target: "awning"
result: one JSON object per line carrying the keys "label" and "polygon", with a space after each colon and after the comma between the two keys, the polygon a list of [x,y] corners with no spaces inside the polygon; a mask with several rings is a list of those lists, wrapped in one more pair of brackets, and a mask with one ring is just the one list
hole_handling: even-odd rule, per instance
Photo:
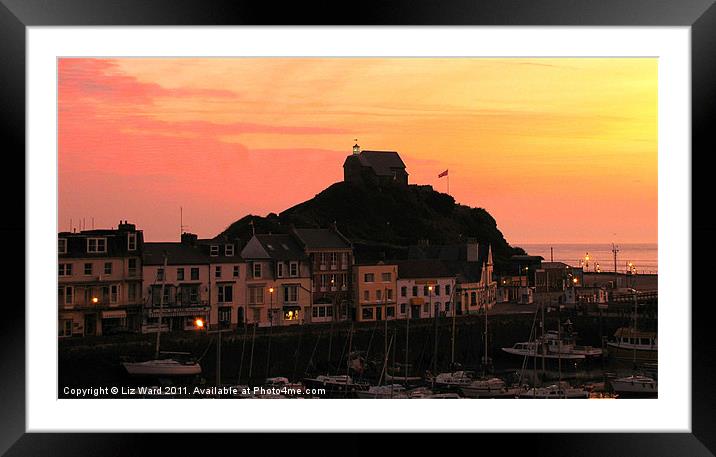
{"label": "awning", "polygon": [[110,311],[103,311],[102,313],[102,317],[103,319],[110,318],[126,318],[127,316],[126,311],[122,310],[114,310]]}

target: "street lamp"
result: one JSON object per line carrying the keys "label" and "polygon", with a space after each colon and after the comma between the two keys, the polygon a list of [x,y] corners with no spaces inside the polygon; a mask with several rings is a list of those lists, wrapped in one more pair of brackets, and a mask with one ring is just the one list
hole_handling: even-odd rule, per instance
{"label": "street lamp", "polygon": [[208,330],[208,329],[204,320],[200,317],[195,319],[194,324],[197,329],[206,331],[207,335],[212,334],[217,334],[216,365],[216,384],[217,388],[221,386],[221,347],[222,341],[221,334],[227,332],[231,332],[231,329],[224,329]]}
{"label": "street lamp", "polygon": [[273,308],[273,296],[274,288],[270,286],[269,290],[270,296],[270,316],[269,323],[270,321],[269,331],[269,335],[267,355],[266,370],[266,378],[269,378],[270,362],[271,350],[272,334],[272,330],[274,317]]}
{"label": "street lamp", "polygon": [[438,345],[437,341],[438,333],[438,316],[437,309],[434,309],[432,305],[432,296],[433,286],[429,284],[428,288],[429,294],[429,307],[433,310],[434,316],[434,327],[435,339],[434,343],[433,366],[433,385],[434,387],[435,378],[437,375],[437,361]]}

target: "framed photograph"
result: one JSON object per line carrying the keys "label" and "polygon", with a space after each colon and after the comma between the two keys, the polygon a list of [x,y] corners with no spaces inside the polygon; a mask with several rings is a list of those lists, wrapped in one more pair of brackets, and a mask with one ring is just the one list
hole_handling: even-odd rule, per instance
{"label": "framed photograph", "polygon": [[[654,5],[638,2],[459,2],[444,6],[423,2],[362,7],[351,14],[302,4],[282,8],[245,3],[39,2],[3,0],[0,16],[4,35],[2,85],[8,137],[26,172],[24,223],[6,224],[6,235],[25,240],[24,307],[6,307],[1,449],[9,455],[145,455],[150,444],[186,454],[227,446],[267,445],[266,432],[283,434],[270,440],[272,452],[319,452],[316,442],[361,455],[375,448],[421,448],[438,433],[479,433],[480,444],[505,447],[504,433],[514,434],[509,451],[557,455],[712,455],[716,447],[709,308],[696,292],[712,269],[691,247],[712,245],[713,229],[699,209],[708,208],[704,156],[715,147],[711,130],[716,74],[716,9],[710,0]],[[19,186],[8,177],[8,196]]]}

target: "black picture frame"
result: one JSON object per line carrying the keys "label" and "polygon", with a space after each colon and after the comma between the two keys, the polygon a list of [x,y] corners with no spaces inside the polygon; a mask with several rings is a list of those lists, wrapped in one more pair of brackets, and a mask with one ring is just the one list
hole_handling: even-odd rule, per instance
{"label": "black picture frame", "polygon": [[[0,0],[0,89],[6,162],[15,159],[13,179],[2,179],[7,200],[14,200],[24,176],[25,136],[25,66],[26,26],[194,25],[460,25],[631,26],[691,26],[692,104],[692,240],[684,240],[683,250],[696,246],[709,253],[716,242],[716,227],[709,219],[708,158],[716,149],[712,125],[716,108],[716,7],[713,0],[648,1],[644,0],[467,0],[448,2],[419,1],[347,3],[343,2],[287,3],[234,1],[166,0],[67,0],[59,1],[25,0]],[[26,238],[24,204],[17,202],[17,214],[4,216],[0,231],[8,242],[4,245],[10,260],[2,265],[4,277],[13,279],[15,294],[5,306],[1,324],[2,356],[0,360],[0,451],[10,455],[144,455],[150,453],[150,444],[161,445],[161,455],[186,455],[215,452],[227,445],[230,452],[243,452],[270,444],[271,453],[316,454],[321,446],[336,452],[364,455],[380,450],[425,451],[431,446],[454,453],[456,437],[437,437],[423,433],[409,436],[381,435],[373,440],[362,434],[335,434],[317,439],[305,434],[282,435],[280,440],[261,435],[237,439],[231,434],[133,434],[103,433],[53,434],[25,433],[25,329],[24,288],[32,278],[25,277],[24,260]],[[712,371],[716,367],[711,329],[713,322],[703,283],[693,280],[692,301],[704,306],[692,306],[692,433],[542,433],[488,434],[458,438],[472,450],[506,449],[508,453],[559,456],[710,456],[716,449],[716,392]],[[704,255],[692,255],[692,271],[707,280],[716,268]]]}

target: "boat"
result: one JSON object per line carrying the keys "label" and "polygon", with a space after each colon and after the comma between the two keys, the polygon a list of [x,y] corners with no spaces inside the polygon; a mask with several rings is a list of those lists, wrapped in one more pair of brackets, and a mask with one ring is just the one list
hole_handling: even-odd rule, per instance
{"label": "boat", "polygon": [[346,394],[364,390],[368,390],[370,386],[366,383],[358,382],[354,382],[352,378],[348,375],[320,375],[314,378],[305,378],[304,381],[306,387],[314,389],[325,389],[327,395]]}
{"label": "boat", "polygon": [[428,380],[438,388],[453,388],[468,385],[473,381],[474,376],[473,372],[461,370],[459,371],[440,373],[433,378],[428,375]]}
{"label": "boat", "polygon": [[609,342],[607,344],[609,355],[621,360],[643,361],[654,362],[658,361],[658,342],[656,332],[642,331],[629,327],[624,327],[617,329],[614,335],[615,341]]}
{"label": "boat", "polygon": [[123,366],[130,375],[139,376],[182,376],[197,375],[201,373],[201,368],[198,363],[190,361],[183,361],[169,358],[167,359],[157,359],[140,362],[124,362]]}
{"label": "boat", "polygon": [[413,399],[447,399],[460,398],[459,394],[452,392],[443,392],[437,393],[426,387],[419,387],[414,389],[407,392],[408,398]]}
{"label": "boat", "polygon": [[396,383],[410,386],[419,384],[423,382],[423,378],[419,376],[398,376],[387,373],[385,376],[386,382]]}
{"label": "boat", "polygon": [[622,395],[647,395],[649,396],[658,394],[658,386],[656,380],[648,376],[634,374],[630,376],[613,379],[610,381],[613,391]]}
{"label": "boat", "polygon": [[[544,341],[549,352],[562,354],[562,356],[570,354],[583,355],[587,358],[594,358],[603,356],[603,349],[591,346],[576,345],[576,332],[563,332],[555,330],[548,330],[544,336]],[[571,322],[568,320],[563,324],[566,326],[571,326]]]}
{"label": "boat", "polygon": [[[583,353],[576,353],[572,351],[566,352],[562,352],[558,349],[553,351],[549,349],[550,344],[545,342],[544,344],[534,341],[524,342],[515,343],[512,347],[502,348],[503,351],[507,353],[524,357],[532,357],[548,359],[575,360],[584,360],[587,356]],[[559,346],[559,339],[556,343],[557,349]],[[544,339],[546,342],[547,338]]]}
{"label": "boat", "polygon": [[534,387],[524,390],[519,394],[519,398],[553,399],[564,398],[589,398],[590,392],[583,388],[577,388],[573,387],[566,382],[562,382],[544,387]]}
{"label": "boat", "polygon": [[460,388],[463,395],[468,398],[516,398],[520,393],[522,389],[515,387],[507,387],[506,383],[500,378],[492,377],[494,378],[480,379],[474,380],[469,384]]}
{"label": "boat", "polygon": [[[166,280],[167,262],[167,256],[165,253],[164,258],[164,264],[160,296],[159,317],[157,329],[157,334],[154,359],[141,362],[123,362],[122,364],[129,375],[136,376],[160,376],[160,377],[197,375],[201,373],[201,367],[199,363],[186,357],[176,358],[160,358],[162,352],[160,352],[161,331],[163,314],[163,305]],[[163,353],[186,356],[186,353]]]}
{"label": "boat", "polygon": [[363,399],[395,399],[399,398],[404,399],[410,398],[404,386],[397,384],[388,384],[390,385],[372,386],[365,390],[356,391],[357,397]]}
{"label": "boat", "polygon": [[640,331],[637,324],[638,316],[638,295],[634,290],[634,313],[631,327],[624,327],[617,329],[614,335],[615,341],[607,343],[609,354],[620,360],[631,360],[635,365],[637,361],[656,362],[658,359],[658,344],[656,332],[646,331]]}

